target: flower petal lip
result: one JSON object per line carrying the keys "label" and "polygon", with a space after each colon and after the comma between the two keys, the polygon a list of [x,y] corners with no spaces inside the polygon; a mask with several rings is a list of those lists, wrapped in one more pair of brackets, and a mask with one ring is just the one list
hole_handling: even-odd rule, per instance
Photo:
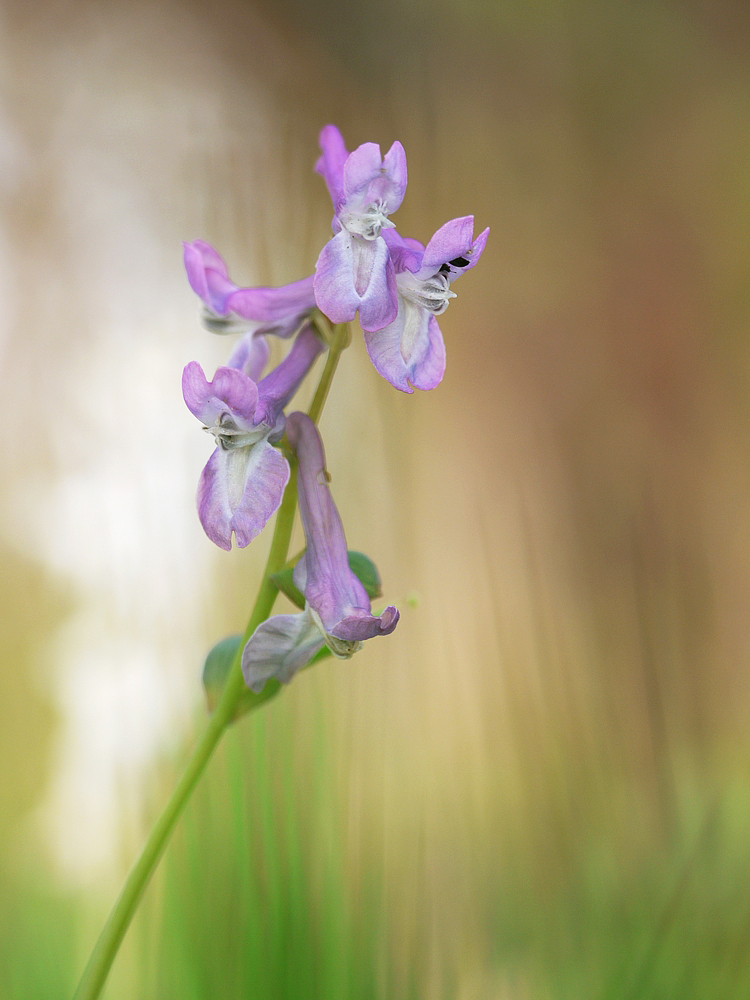
{"label": "flower petal lip", "polygon": [[323,177],[328,189],[336,212],[344,201],[344,186],[343,177],[344,165],[349,155],[340,131],[335,125],[325,125],[319,134],[319,141],[321,155],[315,165],[315,170]]}
{"label": "flower petal lip", "polygon": [[473,235],[474,219],[472,215],[451,220],[438,229],[428,243],[423,256],[420,269],[417,273],[417,277],[425,277],[437,272],[446,265],[450,265],[446,272],[451,280],[477,264],[485,247],[489,233],[489,228],[485,229],[474,241]]}
{"label": "flower petal lip", "polygon": [[[365,345],[371,360],[377,371],[398,390],[411,394],[414,388],[428,390],[437,387],[444,375],[446,364],[446,354],[442,334],[435,316],[400,298],[400,309],[396,320],[383,329],[372,332],[365,332]],[[408,357],[404,357],[404,344],[406,340],[412,342]],[[405,329],[411,324],[415,326],[414,331]]]}
{"label": "flower petal lip", "polygon": [[281,453],[266,441],[260,441],[256,445],[228,451],[216,448],[209,459],[200,478],[197,496],[197,504],[200,521],[209,539],[221,548],[230,551],[233,532],[239,547],[245,547],[258,535],[280,504],[290,473],[288,463]]}
{"label": "flower petal lip", "polygon": [[387,245],[381,237],[370,241],[363,240],[343,229],[322,248],[317,262],[314,288],[318,306],[333,323],[351,321],[359,310],[362,329],[379,329],[395,319],[398,307],[395,273]]}
{"label": "flower petal lip", "polygon": [[248,429],[253,426],[255,413],[258,403],[258,390],[256,385],[247,375],[235,368],[221,367],[217,370],[212,382],[208,382],[199,363],[194,361],[188,364],[183,371],[182,386],[185,402],[191,412],[206,425],[213,424],[221,412],[229,412]]}

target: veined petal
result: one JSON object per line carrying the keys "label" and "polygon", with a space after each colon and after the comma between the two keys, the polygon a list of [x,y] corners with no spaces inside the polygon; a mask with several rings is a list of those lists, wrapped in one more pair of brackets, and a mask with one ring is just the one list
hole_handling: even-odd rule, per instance
{"label": "veined petal", "polygon": [[258,384],[259,403],[254,418],[256,423],[263,422],[273,426],[280,413],[294,395],[317,357],[324,350],[324,346],[311,325],[307,324],[300,332],[286,358]]}
{"label": "veined petal", "polygon": [[254,425],[254,416],[258,403],[258,389],[254,382],[246,375],[235,368],[221,367],[217,370],[212,382],[208,382],[200,365],[194,361],[188,364],[183,371],[182,386],[183,394],[186,404],[192,413],[206,425],[212,425],[220,414],[227,412],[247,430]]}
{"label": "veined petal", "polygon": [[297,454],[299,463],[298,482],[299,507],[307,545],[305,560],[306,575],[305,596],[310,607],[319,615],[325,629],[329,632],[343,619],[358,613],[370,615],[370,601],[363,586],[349,567],[347,546],[342,524],[328,486],[322,442],[315,426],[305,414],[293,413],[287,418],[287,435]]}
{"label": "veined petal", "polygon": [[395,273],[387,245],[381,237],[371,240],[360,239],[343,229],[325,245],[319,256],[316,267],[315,294],[319,308],[335,323],[346,322],[353,319],[358,310],[363,329],[377,329],[394,320],[398,309]]}
{"label": "veined petal", "polygon": [[366,348],[376,370],[396,388],[407,393],[413,392],[413,387],[425,390],[435,388],[440,382],[444,374],[446,361],[444,342],[436,318],[427,310],[404,298],[399,295],[399,311],[396,320],[381,330],[365,333]]}
{"label": "veined petal", "polygon": [[342,136],[338,128],[333,125],[327,125],[320,131],[319,140],[321,155],[314,168],[323,178],[329,191],[335,210],[343,203],[344,195],[343,177],[344,165],[349,155]]}
{"label": "veined petal", "polygon": [[369,185],[376,179],[380,177],[383,170],[383,162],[379,144],[369,142],[361,145],[348,156],[343,169],[343,187],[345,203],[352,204],[365,199]]}
{"label": "veined petal", "polygon": [[479,260],[486,244],[489,233],[489,227],[473,240],[474,216],[467,216],[451,220],[437,230],[426,247],[419,272],[417,276],[422,278],[434,274],[447,264],[449,268],[448,277],[452,280],[460,274],[474,267]]}
{"label": "veined petal", "polygon": [[289,475],[289,466],[284,456],[264,439],[250,446],[227,450],[216,448],[203,471],[198,487],[197,502],[200,521],[208,537],[221,548],[230,550],[233,531],[239,547],[244,547],[258,535],[280,504]]}
{"label": "veined petal", "polygon": [[225,309],[231,311],[244,318],[260,322],[267,326],[279,326],[272,331],[280,336],[288,336],[295,332],[304,314],[312,310],[315,306],[314,283],[314,274],[285,286],[277,287],[236,288],[225,299]]}
{"label": "veined petal", "polygon": [[307,663],[324,644],[324,637],[308,610],[299,614],[273,616],[257,628],[245,646],[242,657],[242,669],[247,686],[256,693],[260,691],[271,676],[284,683],[289,683],[297,671]]}
{"label": "veined petal", "polygon": [[255,384],[259,381],[268,362],[270,350],[265,336],[248,333],[241,338],[227,362],[226,367],[238,369],[248,376]]}

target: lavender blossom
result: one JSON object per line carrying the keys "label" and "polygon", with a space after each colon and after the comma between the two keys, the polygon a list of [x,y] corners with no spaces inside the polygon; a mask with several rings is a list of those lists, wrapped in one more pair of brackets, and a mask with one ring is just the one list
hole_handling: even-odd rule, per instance
{"label": "lavender blossom", "polygon": [[398,313],[393,322],[376,331],[365,331],[365,343],[374,367],[396,388],[409,394],[416,388],[426,390],[434,388],[441,382],[445,368],[445,345],[436,317],[444,312],[455,295],[451,290],[451,282],[478,263],[487,241],[489,229],[484,230],[477,238],[473,238],[473,215],[449,221],[434,234],[426,248],[416,240],[402,238],[394,229],[385,236],[395,268],[398,294]]}
{"label": "lavender blossom", "polygon": [[295,568],[293,581],[306,598],[305,612],[274,616],[258,627],[244,648],[242,662],[243,673],[248,687],[258,693],[270,677],[276,677],[285,684],[326,644],[337,658],[348,659],[361,648],[365,639],[388,634],[394,630],[399,618],[399,611],[390,605],[381,616],[372,616],[369,598],[362,584],[350,569],[343,527],[329,490],[322,442],[319,433],[310,418],[301,413],[293,413],[288,418],[286,427],[287,435],[297,454],[299,463],[298,486],[300,512],[307,544],[306,552]]}
{"label": "lavender blossom", "polygon": [[191,243],[184,243],[184,263],[190,285],[204,303],[203,324],[212,332],[223,334],[240,332],[245,334],[228,361],[226,366],[241,369],[256,382],[268,359],[268,348],[263,336],[267,334],[288,338],[298,331],[315,306],[313,275],[282,287],[239,288],[229,279],[227,266],[215,249],[205,241],[197,240]]}
{"label": "lavender blossom", "polygon": [[212,382],[208,382],[199,364],[191,361],[184,370],[182,383],[184,399],[189,409],[204,425],[204,429],[216,438],[217,446],[204,469],[198,487],[197,502],[200,521],[208,537],[221,548],[231,550],[233,531],[239,547],[244,547],[260,532],[280,504],[290,472],[287,459],[272,445],[283,436],[285,419],[283,409],[295,392],[324,346],[308,323],[302,330],[284,361],[258,383],[237,368],[225,366],[218,369]]}
{"label": "lavender blossom", "polygon": [[405,152],[400,142],[395,142],[383,158],[377,144],[367,142],[348,154],[339,130],[328,124],[320,133],[321,155],[315,169],[324,177],[334,205],[333,237],[322,250],[317,261],[314,290],[318,307],[335,323],[351,321],[358,311],[361,325],[365,331],[377,330],[391,323],[396,317],[398,307],[395,274],[388,247],[380,232],[395,226],[387,217],[401,205],[407,185],[407,170]]}

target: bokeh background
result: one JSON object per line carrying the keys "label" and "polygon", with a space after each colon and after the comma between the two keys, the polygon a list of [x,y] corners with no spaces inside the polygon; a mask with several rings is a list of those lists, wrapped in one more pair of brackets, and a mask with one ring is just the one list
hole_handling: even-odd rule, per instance
{"label": "bokeh background", "polygon": [[72,989],[123,877],[206,717],[198,681],[204,653],[219,637],[243,629],[269,539],[226,555],[204,539],[194,511],[194,484],[211,447],[180,399],[180,369],[195,358],[208,370],[225,359],[228,343],[203,331],[181,267],[181,239],[207,238],[223,252],[240,284],[283,283],[309,273],[330,230],[331,204],[313,168],[319,127],[337,122],[351,148],[364,141],[405,143],[411,181],[397,225],[424,242],[447,218],[472,213],[493,231],[482,264],[463,279],[442,324],[450,360],[444,384],[432,392],[402,397],[372,370],[359,337],[344,357],[322,421],[334,491],[351,545],[375,558],[402,624],[348,663],[326,661],[229,733],[180,825],[118,957],[105,996],[125,998],[519,1000],[747,997],[750,993],[750,674],[750,12],[741,0],[507,0],[322,0],[4,3],[0,12],[0,259],[2,641],[0,671],[0,993],[7,998],[65,997]]}

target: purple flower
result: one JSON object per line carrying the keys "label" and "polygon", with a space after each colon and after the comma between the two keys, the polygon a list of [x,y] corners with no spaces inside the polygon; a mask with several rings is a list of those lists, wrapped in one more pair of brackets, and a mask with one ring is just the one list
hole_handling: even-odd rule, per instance
{"label": "purple flower", "polygon": [[395,274],[388,247],[380,232],[394,226],[387,217],[401,205],[407,185],[406,155],[400,142],[395,142],[383,158],[377,144],[366,142],[349,155],[339,130],[328,124],[320,133],[321,156],[315,168],[324,178],[332,198],[335,214],[333,222],[334,236],[322,250],[317,261],[314,290],[318,307],[335,323],[351,321],[359,310],[362,328],[367,331],[381,329],[395,319],[398,307]]}
{"label": "purple flower", "polygon": [[394,229],[385,236],[395,268],[398,296],[398,314],[392,322],[377,331],[365,331],[366,348],[375,367],[394,387],[408,393],[413,392],[413,387],[425,390],[434,388],[441,382],[445,368],[445,347],[436,317],[446,310],[455,293],[451,291],[451,283],[463,273],[476,265],[486,245],[489,229],[484,230],[477,238],[473,238],[473,215],[449,221],[434,234],[426,248],[416,240],[402,238]]}
{"label": "purple flower", "polygon": [[[238,359],[247,361],[246,357],[254,348],[251,342],[253,337],[270,334],[285,338],[295,334],[316,305],[313,287],[314,275],[281,287],[238,288],[229,278],[226,263],[211,245],[201,239],[190,243],[184,243],[184,263],[190,285],[204,303],[203,323],[210,331],[222,334],[238,332],[247,333],[247,338],[237,347]],[[230,367],[244,367],[230,362]]]}
{"label": "purple flower", "polygon": [[247,686],[257,693],[271,676],[287,684],[297,671],[307,663],[325,643],[337,658],[348,659],[361,648],[365,639],[388,634],[394,630],[399,618],[399,611],[390,605],[380,617],[372,616],[370,601],[362,584],[350,569],[343,527],[329,490],[322,442],[319,433],[309,417],[301,413],[293,413],[288,418],[286,428],[288,438],[297,453],[299,463],[298,486],[300,512],[307,544],[306,552],[295,568],[293,581],[306,598],[305,612],[274,616],[258,627],[244,648],[242,667]]}
{"label": "purple flower", "polygon": [[236,367],[220,367],[210,383],[197,361],[189,363],[184,370],[182,383],[184,399],[189,409],[204,425],[204,429],[215,437],[217,445],[202,473],[197,494],[199,518],[208,537],[221,548],[231,550],[233,531],[239,547],[244,547],[260,532],[279,505],[290,473],[287,460],[273,445],[284,433],[284,409],[324,346],[310,325],[306,325],[296,339],[290,352],[280,365],[258,383]]}

